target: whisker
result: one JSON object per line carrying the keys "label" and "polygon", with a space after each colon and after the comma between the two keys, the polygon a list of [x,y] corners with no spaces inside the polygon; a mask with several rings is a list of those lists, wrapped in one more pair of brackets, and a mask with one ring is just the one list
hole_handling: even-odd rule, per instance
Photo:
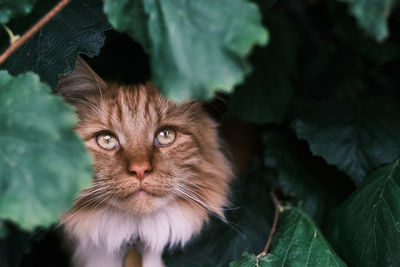
{"label": "whisker", "polygon": [[[206,191],[204,187],[202,187],[187,179],[182,178],[178,177],[173,177],[176,179],[182,182],[192,186],[201,191],[207,196],[210,197],[209,193]],[[241,207],[224,208],[220,209],[222,208],[213,207],[222,210],[236,210],[240,208]],[[191,192],[195,193],[199,194],[198,193],[192,190],[191,191]],[[211,188],[206,188],[209,190],[214,190]]]}
{"label": "whisker", "polygon": [[[205,197],[194,190],[190,188],[186,187],[182,187],[182,185],[178,185],[183,189],[188,191],[190,192],[186,192],[190,195],[191,194],[197,195],[195,196],[203,198]],[[208,207],[212,208],[216,210],[220,210],[222,211],[226,210],[230,210],[232,209],[224,208],[217,207],[204,203],[204,201],[203,201],[199,199],[199,201],[202,201],[205,207],[207,206]],[[208,197],[210,195],[206,193],[208,192],[203,191]]]}
{"label": "whisker", "polygon": [[[194,201],[198,204],[204,207],[208,213],[214,216],[219,219],[225,223],[241,236],[243,238],[247,240],[246,236],[241,232],[238,225],[230,221],[226,218],[221,216],[213,211],[209,209],[210,205],[208,205],[196,197],[194,197],[188,192],[184,190],[188,188],[181,188],[173,187],[173,190],[175,190],[175,192],[179,192],[178,196],[179,195],[185,199],[192,203]],[[216,208],[220,210],[224,210],[224,209],[213,207],[214,209]],[[190,200],[186,199],[190,197]]]}

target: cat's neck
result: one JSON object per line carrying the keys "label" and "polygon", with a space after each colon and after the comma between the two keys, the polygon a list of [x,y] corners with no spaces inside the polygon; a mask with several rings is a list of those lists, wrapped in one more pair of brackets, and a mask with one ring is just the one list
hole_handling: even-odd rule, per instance
{"label": "cat's neck", "polygon": [[118,253],[120,249],[138,241],[144,246],[155,252],[161,253],[167,244],[169,247],[182,246],[187,242],[195,235],[199,233],[203,225],[208,218],[207,213],[204,209],[194,207],[184,203],[177,203],[168,205],[150,214],[142,216],[131,215],[114,210],[104,209],[98,209],[91,211],[80,211],[72,215],[65,216],[62,222],[66,228],[67,232],[79,243],[79,246],[94,246],[113,254]]}

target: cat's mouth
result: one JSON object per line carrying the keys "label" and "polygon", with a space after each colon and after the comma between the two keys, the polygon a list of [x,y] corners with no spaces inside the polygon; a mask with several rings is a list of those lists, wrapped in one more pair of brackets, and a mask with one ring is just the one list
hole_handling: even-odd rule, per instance
{"label": "cat's mouth", "polygon": [[136,199],[152,197],[156,198],[158,196],[150,192],[149,191],[142,188],[140,188],[134,191],[135,192],[130,193],[123,198],[126,199],[130,199],[134,198]]}

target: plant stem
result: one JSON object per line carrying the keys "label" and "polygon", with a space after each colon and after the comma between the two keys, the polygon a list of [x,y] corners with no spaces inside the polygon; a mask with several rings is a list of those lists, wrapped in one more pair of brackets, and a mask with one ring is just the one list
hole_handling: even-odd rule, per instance
{"label": "plant stem", "polygon": [[20,37],[19,35],[13,35],[15,34],[11,31],[12,30],[5,25],[6,24],[1,23],[1,24],[9,36],[10,41],[10,45],[11,44],[17,41]]}
{"label": "plant stem", "polygon": [[51,10],[41,19],[20,38],[15,42],[11,44],[3,54],[1,54],[0,59],[0,65],[5,62],[7,58],[19,48],[30,38],[36,33],[48,22],[67,5],[70,1],[71,0],[62,0]]}
{"label": "plant stem", "polygon": [[273,223],[266,245],[263,251],[257,257],[265,256],[267,254],[271,243],[275,232],[276,230],[279,216],[280,204],[278,199],[274,191],[272,191],[271,194],[271,196],[273,200],[275,208],[275,211]]}

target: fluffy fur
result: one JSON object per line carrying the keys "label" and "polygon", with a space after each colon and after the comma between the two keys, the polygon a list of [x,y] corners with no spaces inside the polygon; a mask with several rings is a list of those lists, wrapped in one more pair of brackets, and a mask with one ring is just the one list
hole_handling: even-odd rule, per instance
{"label": "fluffy fur", "polygon": [[[134,246],[142,254],[143,266],[163,266],[161,256],[165,247],[182,246],[199,232],[211,213],[223,219],[223,207],[228,205],[229,183],[232,178],[231,166],[221,150],[216,130],[217,124],[209,118],[198,101],[177,104],[167,100],[150,84],[142,85],[122,85],[103,81],[83,60],[79,59],[74,72],[60,79],[59,91],[66,100],[75,106],[80,120],[76,129],[94,158],[94,167],[95,175],[91,186],[83,190],[75,202],[72,210],[64,216],[61,222],[76,245],[74,258],[75,266],[98,266],[103,267],[121,266],[124,255],[129,246]],[[159,146],[154,142],[157,130],[166,126],[175,128],[177,134],[173,143],[167,146]],[[103,150],[96,142],[97,134],[105,131],[114,134],[119,141],[119,148],[112,150]],[[144,178],[140,179],[130,169],[141,164],[151,167]]]}

